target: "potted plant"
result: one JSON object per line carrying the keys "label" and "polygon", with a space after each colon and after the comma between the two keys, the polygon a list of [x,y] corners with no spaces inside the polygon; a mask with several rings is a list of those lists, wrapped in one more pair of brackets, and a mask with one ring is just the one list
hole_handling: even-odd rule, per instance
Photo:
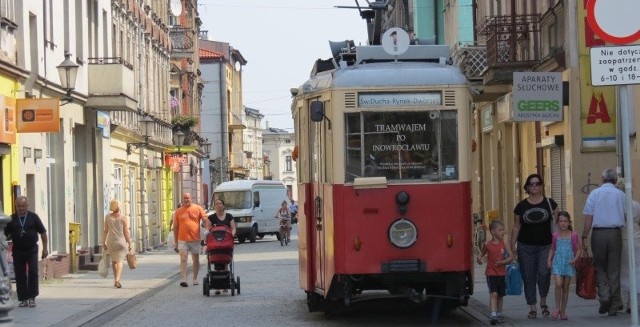
{"label": "potted plant", "polygon": [[171,121],[171,122],[174,126],[175,129],[180,129],[186,132],[186,131],[190,131],[191,127],[192,127],[198,124],[198,118],[194,116],[188,115],[175,115]]}

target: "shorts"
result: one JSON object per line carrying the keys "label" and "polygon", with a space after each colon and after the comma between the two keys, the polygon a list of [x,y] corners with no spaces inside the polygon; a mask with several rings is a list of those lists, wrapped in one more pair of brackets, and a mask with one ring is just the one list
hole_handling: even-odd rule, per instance
{"label": "shorts", "polygon": [[505,276],[486,276],[488,288],[490,294],[495,292],[499,295],[497,296],[506,296],[506,283]]}
{"label": "shorts", "polygon": [[178,245],[177,247],[179,251],[185,251],[189,252],[193,254],[200,254],[202,247],[201,243],[198,239],[198,241],[192,241],[188,242],[184,241],[178,241]]}

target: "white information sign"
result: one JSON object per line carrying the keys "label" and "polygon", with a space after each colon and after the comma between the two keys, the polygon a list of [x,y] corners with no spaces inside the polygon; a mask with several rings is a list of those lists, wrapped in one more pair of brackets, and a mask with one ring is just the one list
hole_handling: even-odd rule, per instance
{"label": "white information sign", "polygon": [[592,86],[630,85],[628,84],[640,84],[640,45],[632,45],[628,46],[596,47],[590,48],[591,78]]}
{"label": "white information sign", "polygon": [[513,72],[513,121],[562,121],[563,117],[563,88],[562,73],[558,72]]}

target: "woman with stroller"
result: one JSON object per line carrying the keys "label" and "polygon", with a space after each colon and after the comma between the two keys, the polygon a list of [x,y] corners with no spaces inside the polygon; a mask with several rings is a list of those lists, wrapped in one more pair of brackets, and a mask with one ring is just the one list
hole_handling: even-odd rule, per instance
{"label": "woman with stroller", "polygon": [[[230,228],[234,238],[236,235],[236,223],[233,216],[230,214],[225,212],[225,205],[223,200],[219,199],[214,199],[214,206],[215,212],[208,216],[212,226],[220,225],[224,225]],[[228,265],[222,264],[214,264],[214,270],[228,270]],[[220,294],[220,290],[216,290],[215,294],[218,295]],[[223,292],[229,292],[226,288]]]}
{"label": "woman with stroller", "polygon": [[287,203],[286,201],[282,201],[281,207],[277,212],[275,216],[275,218],[279,219],[280,225],[284,224],[286,227],[285,232],[287,240],[287,242],[290,242],[291,220],[291,214],[288,208]]}

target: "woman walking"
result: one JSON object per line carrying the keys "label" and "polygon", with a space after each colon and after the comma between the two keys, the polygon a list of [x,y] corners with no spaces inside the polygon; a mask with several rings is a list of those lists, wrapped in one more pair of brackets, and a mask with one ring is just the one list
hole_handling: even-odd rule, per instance
{"label": "woman walking", "polygon": [[541,176],[537,174],[530,174],[526,180],[524,189],[528,196],[517,204],[514,210],[515,218],[510,240],[512,248],[517,248],[517,258],[521,268],[526,302],[530,306],[529,319],[537,319],[536,298],[536,286],[540,296],[540,306],[543,316],[548,317],[550,313],[546,300],[550,285],[550,268],[546,265],[552,241],[552,224],[558,212],[558,206],[555,200],[542,196],[543,184]]}
{"label": "woman walking", "polygon": [[111,261],[114,274],[114,285],[117,289],[122,287],[120,281],[123,265],[123,261],[131,250],[131,242],[129,230],[129,218],[120,213],[120,202],[115,199],[110,201],[109,208],[111,212],[105,217],[103,235],[105,249],[109,255]]}

